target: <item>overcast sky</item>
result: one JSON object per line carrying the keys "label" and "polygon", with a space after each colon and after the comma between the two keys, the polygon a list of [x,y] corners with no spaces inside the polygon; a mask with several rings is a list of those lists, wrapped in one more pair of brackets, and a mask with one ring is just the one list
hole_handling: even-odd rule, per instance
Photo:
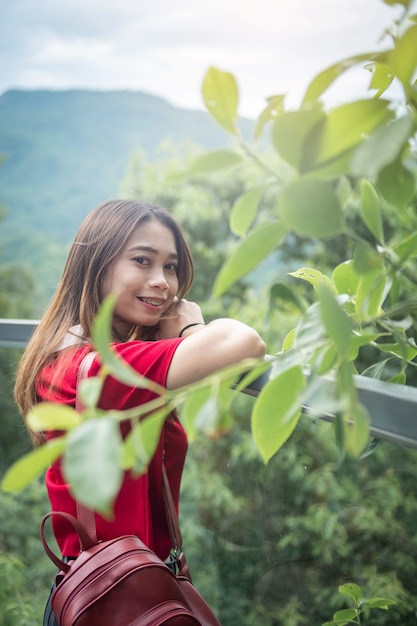
{"label": "overcast sky", "polygon": [[[241,97],[240,114],[254,117],[262,111],[265,97],[286,92],[290,101],[297,101],[314,75],[326,66],[347,56],[385,46],[379,41],[384,29],[400,14],[401,6],[390,7],[377,0],[0,0],[0,93],[12,88],[74,88],[139,90],[162,96],[175,105],[188,108],[203,108],[200,92],[201,80],[211,64],[233,73],[238,80]],[[358,95],[365,89],[366,70],[348,73],[334,93]]]}

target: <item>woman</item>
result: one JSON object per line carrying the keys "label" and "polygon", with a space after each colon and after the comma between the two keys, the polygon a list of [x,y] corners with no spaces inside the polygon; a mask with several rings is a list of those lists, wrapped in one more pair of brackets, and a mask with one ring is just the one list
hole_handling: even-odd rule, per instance
{"label": "woman", "polygon": [[[206,325],[198,304],[184,300],[194,278],[190,252],[178,225],[166,211],[150,204],[133,201],[113,200],[99,205],[84,220],[72,246],[57,292],[28,345],[18,368],[15,390],[16,400],[24,416],[36,402],[49,401],[75,406],[78,369],[85,355],[93,349],[90,339],[93,321],[104,298],[110,294],[117,294],[112,323],[113,346],[117,353],[139,373],[168,389],[175,389],[199,380],[222,368],[246,358],[262,358],[266,348],[258,334],[246,325],[232,319],[218,319]],[[162,496],[162,454],[177,510],[180,484],[187,446],[185,433],[176,416],[172,415],[165,422],[160,441],[147,473],[137,478],[126,473],[114,506],[114,518],[110,521],[96,514],[97,536],[104,541],[124,534],[135,534],[165,561],[171,549]],[[108,375],[104,383],[99,403],[100,408],[124,410],[146,403],[155,397],[152,391],[141,388],[130,388]],[[46,485],[53,510],[65,511],[76,516],[76,506],[57,461],[46,472]],[[68,524],[58,520],[54,525],[54,534],[64,558],[75,558],[79,553],[78,537]],[[31,433],[35,445],[40,445],[55,433]],[[96,356],[87,375],[96,376],[100,368],[100,359]],[[57,622],[47,605],[44,623],[49,625]]]}

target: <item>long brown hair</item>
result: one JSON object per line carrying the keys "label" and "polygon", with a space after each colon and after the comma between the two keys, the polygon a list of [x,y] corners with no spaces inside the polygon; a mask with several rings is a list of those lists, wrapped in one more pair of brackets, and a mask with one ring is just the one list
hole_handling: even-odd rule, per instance
{"label": "long brown hair", "polygon": [[[57,291],[28,344],[17,370],[15,389],[15,399],[24,417],[37,401],[36,382],[41,369],[52,359],[59,349],[66,334],[72,326],[80,325],[83,330],[85,342],[90,337],[94,319],[104,298],[104,286],[110,268],[134,231],[141,223],[156,218],[173,233],[178,255],[178,299],[184,297],[190,288],[193,280],[193,265],[189,249],[179,226],[170,214],[162,208],[148,203],[129,200],[109,200],[97,206],[84,220],[71,247]],[[42,443],[43,437],[31,432],[32,439],[35,445]],[[128,339],[139,338],[138,329],[133,328]],[[114,340],[126,340],[128,337],[120,338],[113,329]]]}

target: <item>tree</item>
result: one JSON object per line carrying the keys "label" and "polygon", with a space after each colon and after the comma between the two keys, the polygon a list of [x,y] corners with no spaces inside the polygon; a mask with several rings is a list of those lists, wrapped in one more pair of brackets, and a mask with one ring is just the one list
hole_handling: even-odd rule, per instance
{"label": "tree", "polygon": [[[3,348],[0,351],[0,374],[1,388],[3,392],[0,396],[0,410],[2,417],[2,434],[0,442],[0,473],[4,472],[10,464],[22,454],[30,449],[29,439],[24,428],[17,408],[13,400],[13,391],[15,367],[21,355],[21,351],[17,349]],[[28,271],[14,264],[0,266],[0,317],[9,318],[25,318],[30,317],[31,306],[30,295],[33,289],[33,281]]]}
{"label": "tree", "polygon": [[[412,511],[415,507],[413,482],[416,478],[415,453],[389,444],[379,444],[373,453],[358,462],[350,458],[340,459],[330,425],[303,418],[292,436],[265,467],[249,434],[249,418],[254,400],[241,397],[230,421],[237,425],[226,437],[212,441],[199,435],[190,447],[182,490],[181,521],[187,554],[197,586],[216,608],[222,622],[229,626],[258,623],[294,625],[324,622],[335,610],[343,610],[346,604],[336,587],[353,580],[360,584],[364,596],[386,596],[397,599],[395,605],[388,613],[380,609],[365,615],[367,624],[413,624],[415,605],[414,565],[417,552]],[[225,233],[222,246],[229,251],[239,239],[225,227],[231,210],[249,177],[240,173],[232,187],[229,174],[203,175],[173,186],[168,182],[173,169],[190,165],[188,155],[167,161],[131,163],[129,170],[129,192],[140,198],[146,197],[169,208],[184,226],[199,270],[196,275],[198,294],[208,294],[198,288],[206,283],[200,271],[209,256],[219,266],[218,239],[212,237],[212,232]],[[268,320],[267,281],[256,289],[247,289],[254,276],[248,275],[233,287],[243,290],[238,315],[260,327],[267,320],[269,342],[272,347],[295,313],[314,301],[314,293],[298,294],[287,302],[286,318],[282,311],[282,299]],[[329,250],[319,243],[309,246],[306,238],[294,236],[280,255],[280,275],[284,260],[289,268],[298,262],[301,250],[310,263],[319,257],[321,271],[341,262],[340,238]],[[202,303],[204,308],[217,315],[234,306],[229,292],[226,297]],[[272,280],[273,303],[282,292]],[[369,367],[373,361],[370,355],[362,355],[362,363]],[[223,222],[209,227],[214,215]],[[217,213],[219,203],[225,210]],[[166,197],[159,198],[161,188]],[[273,256],[269,264],[277,263]]]}
{"label": "tree", "polygon": [[[216,280],[214,296],[220,296],[276,249],[281,242],[296,235],[313,242],[344,241],[343,249],[350,254],[327,275],[319,268],[298,268],[292,275],[314,286],[314,301],[302,314],[295,329],[286,338],[273,369],[273,378],[260,394],[253,413],[253,432],[264,460],[268,461],[292,433],[317,376],[334,373],[338,392],[337,413],[341,447],[355,456],[360,455],[368,442],[369,416],[358,400],[353,379],[355,373],[376,374],[394,382],[412,381],[417,351],[414,339],[416,301],[413,293],[417,280],[415,257],[417,242],[415,227],[416,156],[412,149],[416,127],[417,93],[415,79],[417,60],[417,28],[414,15],[409,15],[410,2],[403,1],[404,13],[390,31],[391,44],[385,51],[351,57],[331,66],[315,77],[307,89],[299,109],[286,111],[283,96],[269,97],[267,107],[259,117],[255,132],[257,139],[267,126],[271,126],[271,143],[279,158],[288,168],[271,166],[243,140],[238,128],[238,88],[235,78],[229,73],[211,67],[203,80],[202,93],[208,110],[216,120],[237,142],[236,150],[209,153],[198,159],[187,172],[190,177],[205,171],[228,168],[232,174],[246,158],[256,162],[264,174],[263,185],[246,189],[233,207],[230,218],[231,229],[242,239],[224,264]],[[370,91],[374,97],[349,102],[328,110],[320,99],[325,90],[349,68],[363,62],[371,73]],[[293,389],[287,403],[283,402],[278,425],[269,418],[274,401],[283,388]],[[379,367],[361,371],[362,354],[373,349]],[[394,80],[404,95],[401,107],[392,101],[387,90]],[[276,196],[271,210],[266,211],[261,199],[266,190]],[[292,286],[286,285],[287,291],[280,290],[281,299],[287,297]],[[305,378],[303,368],[308,365],[311,373],[309,381]],[[280,428],[284,435],[270,436]]]}
{"label": "tree", "polygon": [[[35,481],[23,494],[8,494],[0,493],[0,520],[2,531],[0,542],[0,612],[4,626],[28,626],[40,620],[51,575],[39,538],[37,526],[33,524],[33,519],[39,519],[47,507],[46,489]],[[21,456],[30,450],[31,444],[17,407],[13,401],[13,391],[15,367],[21,355],[21,350],[12,348],[0,348],[0,411],[2,423],[0,443],[0,477],[8,467]],[[33,278],[27,269],[16,264],[0,265],[0,318],[30,318],[32,313]]]}

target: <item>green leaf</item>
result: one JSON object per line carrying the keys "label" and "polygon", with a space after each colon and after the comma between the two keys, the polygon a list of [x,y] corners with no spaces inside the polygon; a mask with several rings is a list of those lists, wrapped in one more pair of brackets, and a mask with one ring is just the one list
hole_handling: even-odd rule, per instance
{"label": "green leaf", "polygon": [[352,186],[348,178],[344,176],[342,176],[337,183],[337,194],[342,208],[346,207],[349,201],[352,197]]}
{"label": "green leaf", "polygon": [[230,221],[230,227],[233,233],[239,236],[245,236],[256,216],[257,210],[263,191],[263,187],[256,187],[247,191],[236,200],[231,210]]}
{"label": "green leaf", "polygon": [[408,361],[412,361],[417,355],[417,347],[409,343],[404,341],[404,343],[376,343],[375,346],[383,352],[387,353],[392,354],[400,358]]}
{"label": "green leaf", "polygon": [[373,597],[375,598],[368,599],[361,603],[361,608],[372,609],[377,608],[387,610],[392,606],[398,603],[391,599],[383,597]]}
{"label": "green leaf", "polygon": [[317,124],[325,119],[325,113],[317,106],[309,110],[303,110],[286,112],[278,116],[274,124],[272,132],[272,141],[275,148],[279,155],[286,161],[295,168],[299,170],[305,148],[305,144],[312,130]]}
{"label": "green leaf", "polygon": [[282,189],[279,202],[283,219],[294,232],[302,236],[315,237],[326,239],[341,234],[344,230],[344,218],[338,197],[331,185],[324,181],[303,179],[292,182]]}
{"label": "green leaf", "polygon": [[338,155],[326,162],[318,164],[317,166],[310,170],[306,170],[302,167],[300,167],[300,172],[302,172],[305,177],[324,180],[334,180],[334,179],[344,175],[349,175],[350,171],[350,166],[352,157],[356,148],[355,146]]}
{"label": "green leaf", "polygon": [[383,226],[379,200],[378,196],[374,188],[370,182],[366,180],[361,180],[361,208],[363,220],[370,231],[372,233],[379,243],[383,243],[384,239]]}
{"label": "green leaf", "polygon": [[207,72],[203,80],[202,87],[202,93],[204,104],[209,112],[219,125],[232,134],[237,135],[238,131],[236,126],[239,95],[237,82],[232,74],[227,72],[222,71],[214,67],[210,67]]}
{"label": "green leaf", "polygon": [[[284,283],[279,282],[274,284],[270,289],[269,308],[269,313],[270,315],[275,308],[282,309],[282,305],[289,304],[291,308],[296,308],[303,313],[305,307],[302,301],[294,292],[289,286]],[[275,305],[279,303],[278,307]]]}
{"label": "green leaf", "polygon": [[302,107],[306,107],[317,102],[318,98],[331,86],[333,82],[345,72],[355,65],[362,62],[373,60],[378,61],[384,58],[383,54],[373,53],[366,53],[353,56],[342,60],[330,66],[316,75],[308,86],[302,102]]}
{"label": "green leaf", "polygon": [[326,338],[325,335],[324,328],[321,316],[319,303],[315,303],[308,308],[308,309],[297,325],[296,329],[295,344],[295,348],[301,351],[301,349],[306,348],[313,350],[322,345]]}
{"label": "green leaf", "polygon": [[357,290],[355,307],[358,314],[363,320],[368,320],[378,316],[382,313],[382,305],[386,296],[386,287],[387,285],[385,269],[382,265],[381,268],[363,275],[361,279]]}
{"label": "green leaf", "polygon": [[377,90],[377,94],[376,97],[380,97],[386,90],[391,84],[394,78],[394,75],[391,68],[388,63],[384,62],[376,62],[371,64],[372,78],[370,83],[369,88]]}
{"label": "green leaf", "polygon": [[397,4],[401,5],[407,8],[408,8],[411,3],[414,0],[383,0],[384,3],[391,6]]}
{"label": "green leaf", "polygon": [[398,257],[401,262],[403,262],[417,255],[417,233],[414,233],[408,237],[404,239],[393,247],[393,251]]}
{"label": "green leaf", "polygon": [[360,276],[355,270],[354,263],[352,259],[339,264],[333,271],[332,276],[332,282],[336,289],[337,293],[352,296],[355,294],[360,280]]}
{"label": "green leaf", "polygon": [[[215,440],[226,433],[229,432],[233,425],[233,421],[232,416],[229,410],[225,408],[215,392],[206,403],[202,407],[198,414],[196,415],[195,424],[197,431],[203,433],[205,436]],[[230,389],[227,389],[227,393],[231,396]]]}
{"label": "green leaf", "polygon": [[382,445],[382,441],[381,440],[370,437],[370,438],[364,450],[361,454],[359,458],[361,460],[366,458],[370,456],[375,453],[376,450]]}
{"label": "green leaf", "polygon": [[122,453],[123,457],[122,464],[123,469],[128,469],[132,468],[135,475],[141,474],[145,472],[154,454],[158,444],[166,417],[170,409],[166,407],[146,417],[134,425],[124,440],[123,444]]}
{"label": "green leaf", "polygon": [[231,415],[228,410],[232,397],[228,381],[219,382],[214,381],[211,385],[197,390],[191,393],[186,399],[183,406],[181,415],[188,435],[193,439],[199,433],[204,433],[207,437],[216,438],[230,430],[232,423]]}
{"label": "green leaf", "polygon": [[354,253],[353,266],[354,271],[360,276],[379,269],[382,270],[383,264],[381,257],[375,249],[367,243],[360,243],[356,248]]}
{"label": "green leaf", "polygon": [[376,183],[378,189],[384,198],[394,206],[400,210],[404,210],[410,203],[414,197],[416,186],[416,182],[413,175],[403,164],[400,159],[380,171]]}
{"label": "green leaf", "polygon": [[100,355],[100,356],[108,371],[112,375],[118,380],[130,386],[149,389],[160,395],[165,395],[165,388],[140,375],[121,358],[117,354],[111,347],[111,321],[116,299],[116,295],[109,295],[103,302],[99,312],[94,321],[92,331],[92,336],[93,342]]}
{"label": "green leaf", "polygon": [[348,351],[353,327],[353,323],[351,319],[340,305],[333,293],[330,289],[323,285],[320,288],[320,310],[322,319],[327,332],[329,336],[334,342],[342,355],[346,355]]}
{"label": "green leaf", "polygon": [[81,416],[70,406],[44,402],[36,405],[28,412],[27,421],[29,428],[35,432],[50,431],[68,431],[74,428],[80,424],[82,420]]}
{"label": "green leaf", "polygon": [[282,343],[282,350],[285,352],[289,350],[293,347],[296,335],[296,330],[295,328],[290,330],[284,338],[284,339]]}
{"label": "green leaf", "polygon": [[333,616],[335,621],[338,622],[341,620],[350,620],[350,621],[356,618],[357,616],[357,610],[355,609],[342,609],[344,610],[337,611]]}
{"label": "green leaf", "polygon": [[331,110],[324,121],[316,126],[310,134],[304,150],[303,157],[299,170],[304,173],[319,168],[337,158],[362,142],[365,136],[371,133],[379,126],[394,116],[393,112],[389,108],[389,101],[378,99],[365,99],[344,104]]}
{"label": "green leaf", "polygon": [[232,285],[255,268],[260,262],[276,249],[279,242],[287,232],[286,226],[281,222],[267,222],[257,226],[249,235],[246,239],[242,241],[229,258],[224,263],[216,279],[213,291],[215,297],[221,295]]}
{"label": "green leaf", "polygon": [[67,446],[63,460],[63,472],[66,479],[71,485],[74,497],[87,506],[98,511],[107,517],[111,517],[111,508],[122,483],[123,473],[121,466],[122,456],[122,441],[118,422],[110,417],[108,412],[106,417],[86,421],[68,435]]}
{"label": "green leaf", "polygon": [[[357,404],[357,394],[353,377],[354,373],[350,363],[346,360],[343,360],[336,371],[336,387],[338,394],[344,397],[343,406],[352,410],[352,406]],[[350,404],[349,408],[347,402],[351,403]]]}
{"label": "green leaf", "polygon": [[414,24],[405,31],[403,35],[395,40],[395,46],[390,52],[389,61],[392,68],[393,72],[403,84],[404,86],[408,86],[415,72],[417,65],[417,24]]}
{"label": "green leaf", "polygon": [[370,426],[371,421],[368,413],[364,406],[357,402],[353,402],[345,411],[343,415],[344,438],[346,450],[354,457],[358,459],[366,447],[369,440]]}
{"label": "green leaf", "polygon": [[398,384],[405,385],[407,381],[407,377],[405,371],[402,370],[395,375],[389,378],[387,382],[395,384]]}
{"label": "green leaf", "polygon": [[276,453],[290,436],[297,424],[301,413],[301,405],[300,394],[305,386],[305,380],[300,365],[285,371],[280,375],[269,382],[261,391],[255,403],[252,413],[252,432],[258,448],[265,463]]}
{"label": "green leaf", "polygon": [[407,114],[400,118],[389,123],[379,128],[360,144],[355,151],[351,160],[350,172],[355,175],[371,178],[375,178],[379,173],[383,169],[399,159],[403,150],[413,133],[415,128],[415,124],[411,114]]}
{"label": "green leaf", "polygon": [[262,133],[265,126],[268,122],[273,121],[284,111],[284,103],[285,95],[275,95],[267,98],[267,106],[260,115],[254,132],[254,138],[255,140],[259,139]]}
{"label": "green leaf", "polygon": [[205,406],[206,408],[211,396],[211,391],[210,387],[204,387],[194,392],[187,397],[181,409],[181,418],[187,433],[189,440],[191,441],[197,436],[197,429],[195,423],[196,417]]}
{"label": "green leaf", "polygon": [[245,390],[251,383],[257,379],[263,374],[270,369],[271,365],[271,358],[265,358],[260,362],[256,363],[250,371],[245,372],[241,375],[236,383],[231,385],[233,388],[234,392],[240,392]]}
{"label": "green leaf", "polygon": [[326,375],[329,371],[335,368],[339,359],[339,354],[337,350],[335,345],[331,344],[333,345],[328,346],[324,346],[315,351],[312,359],[310,364],[311,372],[318,376],[322,376]]}
{"label": "green leaf", "polygon": [[381,336],[379,333],[366,333],[359,335],[353,335],[350,337],[349,350],[349,359],[353,361],[353,360],[357,358],[360,348],[364,346],[372,343]]}
{"label": "green leaf", "polygon": [[310,283],[316,290],[322,285],[326,285],[329,289],[334,290],[332,283],[328,277],[324,274],[318,270],[313,268],[306,267],[298,269],[294,272],[289,272],[289,275],[306,281]]}
{"label": "green leaf", "polygon": [[341,594],[346,595],[352,598],[357,606],[361,598],[362,594],[361,588],[357,584],[353,583],[347,583],[342,585],[337,588]]}
{"label": "green leaf", "polygon": [[363,371],[361,375],[365,377],[381,380],[383,379],[383,374],[385,367],[392,359],[385,359],[384,361],[380,361],[370,366]]}
{"label": "green leaf", "polygon": [[6,492],[14,492],[23,490],[26,487],[37,477],[47,469],[64,451],[66,443],[66,436],[64,437],[58,437],[51,440],[18,459],[6,472],[1,483],[2,490]]}
{"label": "green leaf", "polygon": [[81,403],[86,407],[91,408],[96,407],[100,398],[101,393],[104,381],[103,377],[95,376],[97,377],[90,377],[82,380],[79,386],[79,395]]}

